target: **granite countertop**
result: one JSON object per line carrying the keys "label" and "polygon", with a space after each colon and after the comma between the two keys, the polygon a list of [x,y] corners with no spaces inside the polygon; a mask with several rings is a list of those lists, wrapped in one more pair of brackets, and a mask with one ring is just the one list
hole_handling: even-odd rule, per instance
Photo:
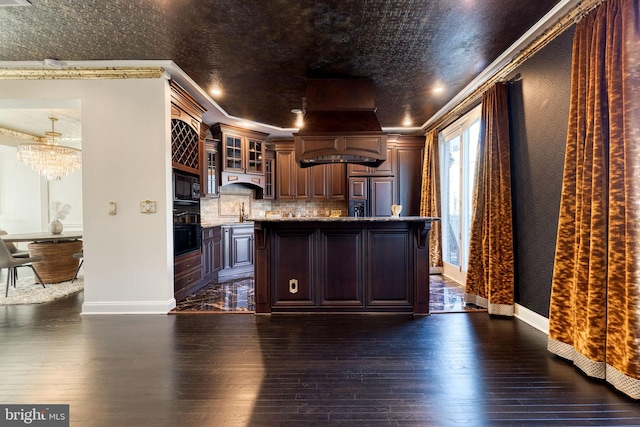
{"label": "granite countertop", "polygon": [[228,221],[210,222],[201,222],[201,226],[202,228],[206,228],[222,226],[243,225],[251,225],[253,224],[253,220],[248,220],[243,222],[235,221],[230,221],[226,220]]}
{"label": "granite countertop", "polygon": [[342,216],[340,217],[270,217],[250,218],[250,221],[261,222],[414,222],[437,221],[441,218],[433,217],[409,216],[391,217],[348,217]]}

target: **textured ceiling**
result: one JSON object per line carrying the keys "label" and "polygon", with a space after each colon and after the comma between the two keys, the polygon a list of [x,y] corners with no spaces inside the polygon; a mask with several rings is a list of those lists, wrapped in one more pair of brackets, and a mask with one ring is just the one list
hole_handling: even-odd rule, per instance
{"label": "textured ceiling", "polygon": [[[172,60],[206,91],[217,85],[223,88],[223,95],[215,101],[230,115],[284,128],[293,127],[294,117],[289,110],[301,107],[306,78],[349,77],[368,77],[374,80],[377,114],[382,127],[399,127],[407,114],[416,126],[422,125],[506,49],[557,4],[559,0],[514,1],[510,0],[295,0],[109,0],[30,0],[32,6],[0,7],[0,61],[42,61],[45,57],[65,61],[92,60]],[[435,95],[432,88],[437,84],[446,89]]]}

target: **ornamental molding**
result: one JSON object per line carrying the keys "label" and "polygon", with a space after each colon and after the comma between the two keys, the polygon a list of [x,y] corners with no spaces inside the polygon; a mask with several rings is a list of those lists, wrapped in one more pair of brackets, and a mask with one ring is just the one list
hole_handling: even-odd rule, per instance
{"label": "ornamental molding", "polygon": [[92,67],[88,68],[82,67],[66,67],[61,69],[29,68],[6,68],[0,69],[0,80],[47,80],[96,79],[156,79],[162,77],[165,71],[163,67]]}
{"label": "ornamental molding", "polygon": [[0,135],[5,135],[18,138],[30,140],[37,143],[46,143],[48,138],[44,137],[40,137],[25,133],[6,128],[0,126]]}

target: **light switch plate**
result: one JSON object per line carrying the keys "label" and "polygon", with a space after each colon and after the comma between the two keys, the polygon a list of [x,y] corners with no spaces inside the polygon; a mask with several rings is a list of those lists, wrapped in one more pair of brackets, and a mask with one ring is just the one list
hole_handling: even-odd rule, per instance
{"label": "light switch plate", "polygon": [[109,201],[108,204],[108,214],[112,216],[117,214],[117,203],[114,201]]}
{"label": "light switch plate", "polygon": [[156,211],[156,202],[152,200],[143,200],[145,201],[140,201],[140,212],[143,213],[155,213]]}

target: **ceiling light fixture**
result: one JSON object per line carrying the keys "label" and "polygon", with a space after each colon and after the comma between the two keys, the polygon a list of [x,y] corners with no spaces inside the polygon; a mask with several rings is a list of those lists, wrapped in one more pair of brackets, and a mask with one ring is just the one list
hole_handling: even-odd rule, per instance
{"label": "ceiling light fixture", "polygon": [[51,131],[45,132],[46,138],[46,143],[36,143],[22,144],[17,147],[17,158],[44,177],[49,181],[56,181],[80,168],[81,164],[81,152],[79,149],[58,145],[55,138],[59,138],[63,135],[55,131],[54,125],[56,118],[50,117],[51,123]]}
{"label": "ceiling light fixture", "polygon": [[295,108],[291,110],[291,114],[292,113],[296,115],[296,119],[295,126],[298,128],[302,128],[304,125],[304,117],[306,114],[306,97],[302,97],[302,107],[301,109]]}

